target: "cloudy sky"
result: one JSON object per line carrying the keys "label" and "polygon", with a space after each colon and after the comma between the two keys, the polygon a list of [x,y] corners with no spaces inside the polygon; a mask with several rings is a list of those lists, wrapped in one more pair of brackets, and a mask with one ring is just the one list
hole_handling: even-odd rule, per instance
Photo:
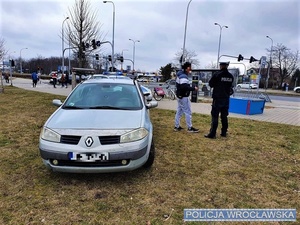
{"label": "cloudy sky", "polygon": [[[272,41],[266,35],[272,38],[274,46],[281,43],[293,51],[300,50],[300,0],[192,0],[189,5],[186,36],[185,46],[188,51],[194,51],[200,63],[200,68],[206,68],[213,63],[217,62],[220,27],[213,23],[218,23],[222,26],[229,26],[222,29],[220,55],[237,56],[241,54],[246,58],[253,56],[258,59],[262,56],[267,56],[267,49],[271,49]],[[133,42],[128,39],[139,40],[135,45],[135,68],[144,71],[155,71],[169,63],[174,63],[175,54],[182,51],[184,40],[186,14],[189,0],[113,0],[115,7],[115,53],[124,53],[124,58],[133,59]],[[62,52],[61,30],[63,21],[68,15],[68,9],[74,6],[76,0],[0,0],[0,37],[5,40],[5,46],[12,57],[19,58],[21,51],[22,58],[28,59],[40,56],[44,57],[61,56]],[[101,26],[101,32],[106,40],[112,41],[113,19],[113,4],[109,3],[104,4],[101,0],[90,0],[92,8],[97,14],[97,19]],[[237,59],[228,57],[221,57],[220,61],[230,61],[232,66],[237,66]],[[111,54],[111,46],[103,45],[101,54]],[[245,65],[249,66],[248,60],[244,60]],[[125,64],[132,65],[128,60]]]}

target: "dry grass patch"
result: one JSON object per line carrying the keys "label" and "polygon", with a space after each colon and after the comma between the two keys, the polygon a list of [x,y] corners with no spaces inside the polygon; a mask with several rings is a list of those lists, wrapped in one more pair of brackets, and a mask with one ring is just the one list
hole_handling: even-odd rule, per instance
{"label": "dry grass patch", "polygon": [[[299,127],[279,124],[229,118],[230,129],[228,138],[206,139],[202,136],[209,130],[210,116],[194,113],[193,118],[195,127],[200,128],[200,134],[190,134],[185,131],[173,132],[175,111],[156,109],[151,110],[151,115],[154,126],[154,136],[157,153],[155,163],[150,170],[141,169],[127,173],[105,174],[68,174],[52,173],[45,168],[39,155],[38,144],[40,130],[46,120],[56,108],[51,102],[55,98],[65,99],[65,97],[19,89],[14,87],[7,87],[4,93],[0,94],[1,107],[0,112],[0,224],[38,224],[84,224],[94,225],[99,224],[183,224],[183,208],[295,208],[300,209],[300,164]],[[205,224],[203,223],[186,223],[190,224]],[[167,221],[166,217],[172,215]]]}

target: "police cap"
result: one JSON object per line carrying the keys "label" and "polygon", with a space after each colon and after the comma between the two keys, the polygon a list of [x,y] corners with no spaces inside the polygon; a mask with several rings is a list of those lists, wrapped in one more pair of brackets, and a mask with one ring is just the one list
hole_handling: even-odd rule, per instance
{"label": "police cap", "polygon": [[228,66],[230,62],[229,61],[227,62],[220,62],[219,65],[222,66],[220,65]]}

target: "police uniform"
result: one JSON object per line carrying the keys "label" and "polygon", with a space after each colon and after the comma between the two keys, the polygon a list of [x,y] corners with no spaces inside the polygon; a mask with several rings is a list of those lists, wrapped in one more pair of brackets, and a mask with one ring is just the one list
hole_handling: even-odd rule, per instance
{"label": "police uniform", "polygon": [[211,112],[211,128],[209,134],[205,135],[206,138],[215,138],[218,125],[219,114],[221,114],[221,121],[222,125],[221,132],[221,136],[226,137],[228,126],[228,121],[227,116],[228,118],[229,100],[230,96],[232,93],[232,87],[234,79],[233,75],[226,69],[230,62],[221,62],[219,66],[224,66],[216,73],[212,77],[209,82],[209,86],[214,89],[212,95],[213,100]]}

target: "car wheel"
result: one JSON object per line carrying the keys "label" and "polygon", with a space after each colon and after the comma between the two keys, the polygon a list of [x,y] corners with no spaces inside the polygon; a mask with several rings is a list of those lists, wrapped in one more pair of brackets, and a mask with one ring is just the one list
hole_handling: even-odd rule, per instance
{"label": "car wheel", "polygon": [[151,146],[150,149],[149,156],[146,162],[143,166],[145,168],[149,168],[153,165],[155,156],[155,148],[154,143],[152,138]]}
{"label": "car wheel", "polygon": [[300,89],[296,89],[296,93],[300,93]]}
{"label": "car wheel", "polygon": [[158,101],[159,101],[165,96],[159,95],[158,95],[155,91],[153,94],[154,99]]}

